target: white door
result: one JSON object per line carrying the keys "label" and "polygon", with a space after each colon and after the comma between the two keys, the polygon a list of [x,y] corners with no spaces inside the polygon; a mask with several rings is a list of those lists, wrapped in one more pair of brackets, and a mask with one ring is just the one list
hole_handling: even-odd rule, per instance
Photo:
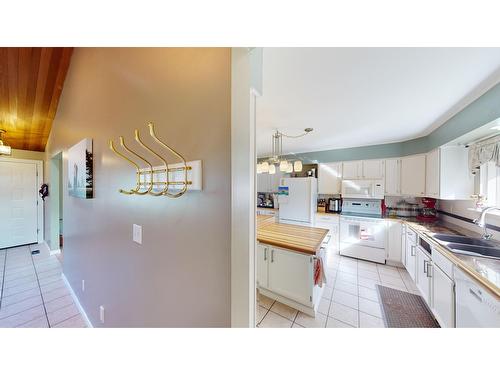
{"label": "white door", "polygon": [[341,194],[342,167],[342,163],[320,163],[318,169],[318,194]]}
{"label": "white door", "polygon": [[37,164],[17,162],[0,161],[0,248],[10,247],[28,244],[37,242],[38,234],[38,224],[37,205],[38,199],[37,190]]}
{"label": "white door", "polygon": [[384,175],[384,167],[385,165],[384,160],[364,160],[362,163],[362,168],[363,170],[362,175],[364,179],[383,179]]}
{"label": "white door", "polygon": [[400,186],[400,182],[401,178],[400,173],[400,159],[387,159],[385,162],[385,195],[398,195],[401,193]]}
{"label": "white door", "polygon": [[428,197],[439,198],[440,186],[440,172],[439,149],[435,149],[430,152],[426,155],[426,196]]}
{"label": "white door", "polygon": [[291,251],[270,247],[269,274],[269,290],[270,290],[280,295],[303,304],[307,306],[312,304],[312,285],[313,287],[312,257]]}
{"label": "white door", "polygon": [[424,196],[425,194],[425,155],[416,155],[414,156],[405,157],[401,159],[401,195],[418,196]]}
{"label": "white door", "polygon": [[257,254],[256,255],[256,273],[257,285],[267,289],[268,285],[268,267],[269,247],[261,244],[256,247]]}
{"label": "white door", "polygon": [[342,170],[343,178],[344,179],[357,179],[361,177],[362,171],[362,161],[351,161],[349,162],[343,162]]}
{"label": "white door", "polygon": [[441,327],[447,328],[451,328],[455,326],[455,299],[454,282],[438,267],[435,264],[432,268],[432,302],[433,312]]}

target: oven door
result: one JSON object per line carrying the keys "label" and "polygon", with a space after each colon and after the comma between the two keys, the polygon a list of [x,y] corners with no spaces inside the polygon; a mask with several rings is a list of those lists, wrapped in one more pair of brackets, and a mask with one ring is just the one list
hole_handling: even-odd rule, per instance
{"label": "oven door", "polygon": [[355,244],[377,248],[385,249],[386,237],[385,224],[383,220],[359,218],[350,218],[340,217],[340,242],[351,244]]}

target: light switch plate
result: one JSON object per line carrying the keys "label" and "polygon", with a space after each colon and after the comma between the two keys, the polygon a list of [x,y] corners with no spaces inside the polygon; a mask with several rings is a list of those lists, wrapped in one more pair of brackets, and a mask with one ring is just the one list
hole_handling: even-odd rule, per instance
{"label": "light switch plate", "polygon": [[141,226],[134,224],[133,225],[133,241],[139,244],[142,244],[142,226]]}

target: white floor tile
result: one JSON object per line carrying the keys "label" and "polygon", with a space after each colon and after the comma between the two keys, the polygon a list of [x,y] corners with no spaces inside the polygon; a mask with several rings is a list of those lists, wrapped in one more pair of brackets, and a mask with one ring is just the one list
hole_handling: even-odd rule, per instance
{"label": "white floor tile", "polygon": [[376,302],[363,298],[359,298],[359,310],[362,312],[381,318],[382,316],[380,305]]}
{"label": "white floor tile", "polygon": [[358,296],[355,296],[345,292],[338,290],[334,290],[332,301],[338,303],[345,305],[354,309],[358,309]]}
{"label": "white floor tile", "polygon": [[345,323],[357,327],[358,325],[358,310],[349,307],[335,302],[330,305],[329,317],[332,317]]}
{"label": "white floor tile", "polygon": [[86,328],[86,324],[84,320],[81,315],[77,315],[73,317],[61,322],[54,326],[54,328]]}
{"label": "white floor tile", "polygon": [[382,319],[373,316],[362,312],[361,311],[359,315],[360,323],[360,328],[384,328],[384,323]]}
{"label": "white floor tile", "polygon": [[363,286],[359,286],[359,297],[361,297],[378,303],[379,301],[379,297],[377,291],[373,289],[368,288]]}
{"label": "white floor tile", "polygon": [[274,302],[274,299],[272,299],[262,294],[259,294],[258,297],[258,304],[263,307],[267,309],[269,309]]}
{"label": "white floor tile", "polygon": [[299,324],[304,327],[309,328],[324,328],[326,324],[327,318],[327,316],[323,314],[319,313],[317,313],[315,317],[312,317],[308,315],[301,312],[299,312],[295,320],[295,323]]}
{"label": "white floor tile", "polygon": [[334,291],[338,290],[354,295],[358,295],[358,285],[356,284],[351,283],[343,281],[337,281],[335,285]]}
{"label": "white floor tile", "polygon": [[280,315],[289,320],[294,321],[296,316],[298,312],[297,310],[278,301],[276,301],[272,306],[270,310]]}
{"label": "white floor tile", "polygon": [[260,328],[291,328],[293,322],[271,311],[269,311],[266,315],[262,321],[258,326]]}
{"label": "white floor tile", "polygon": [[326,328],[356,328],[333,318],[328,318]]}
{"label": "white floor tile", "polygon": [[318,309],[317,311],[322,314],[327,315],[328,315],[329,308],[331,300],[324,298],[322,298],[319,303]]}
{"label": "white floor tile", "polygon": [[336,282],[340,281],[349,282],[355,284],[358,282],[358,278],[357,275],[352,274],[338,271],[337,275]]}

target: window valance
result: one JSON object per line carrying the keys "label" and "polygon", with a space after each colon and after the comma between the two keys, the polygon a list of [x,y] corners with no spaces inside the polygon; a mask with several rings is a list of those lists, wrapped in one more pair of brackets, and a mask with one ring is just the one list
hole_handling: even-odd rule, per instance
{"label": "window valance", "polygon": [[500,167],[500,136],[496,136],[473,144],[469,146],[469,167],[472,173],[476,173],[481,165],[490,162],[495,162],[496,165]]}

